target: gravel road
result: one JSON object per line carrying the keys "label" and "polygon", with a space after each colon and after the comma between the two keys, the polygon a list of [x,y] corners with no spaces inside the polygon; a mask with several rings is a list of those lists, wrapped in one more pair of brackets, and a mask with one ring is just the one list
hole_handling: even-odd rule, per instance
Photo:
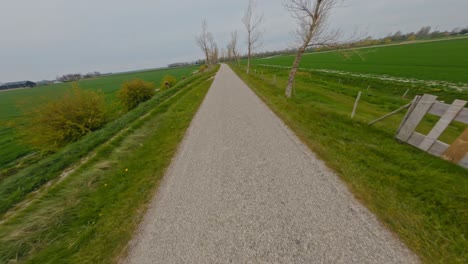
{"label": "gravel road", "polygon": [[418,258],[403,245],[393,234],[386,230],[370,212],[356,200],[337,176],[332,172],[305,146],[298,139],[236,75],[228,66],[222,65],[209,92],[193,121],[137,233],[129,246],[129,253],[123,263],[353,263],[419,263]]}

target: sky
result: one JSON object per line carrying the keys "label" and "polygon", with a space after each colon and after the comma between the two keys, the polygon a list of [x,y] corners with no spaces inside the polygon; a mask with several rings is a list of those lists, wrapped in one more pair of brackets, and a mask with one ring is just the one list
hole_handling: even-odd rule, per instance
{"label": "sky", "polygon": [[[200,32],[202,20],[207,19],[209,31],[213,33],[219,47],[225,47],[231,31],[237,30],[239,35],[239,50],[245,53],[245,30],[241,21],[248,0],[81,0],[77,1],[57,0],[0,0],[0,82],[31,80],[55,79],[56,76],[69,73],[85,73],[93,71],[108,72],[116,72],[163,67],[170,63],[193,61],[204,57],[195,43],[195,37]],[[337,29],[345,33],[358,32],[376,37],[382,37],[399,30],[406,32],[416,31],[423,26],[429,25],[438,30],[451,30],[456,27],[468,27],[468,0],[347,0],[334,10],[330,18],[330,28]],[[292,35],[296,24],[283,5],[284,0],[257,0],[257,10],[264,15],[263,33],[263,44],[259,51],[274,50],[289,48],[293,46]]]}

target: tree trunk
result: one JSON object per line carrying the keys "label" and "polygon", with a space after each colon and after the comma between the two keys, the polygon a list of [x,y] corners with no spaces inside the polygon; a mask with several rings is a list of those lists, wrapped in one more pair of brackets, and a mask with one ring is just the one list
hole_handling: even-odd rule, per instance
{"label": "tree trunk", "polygon": [[246,73],[249,74],[250,72],[251,55],[251,47],[249,42],[248,47],[248,57],[247,66]]}
{"label": "tree trunk", "polygon": [[252,45],[251,38],[251,33],[249,29],[248,36],[248,59],[246,73],[249,74],[250,72],[250,68],[251,52],[251,43]]}
{"label": "tree trunk", "polygon": [[286,89],[285,94],[287,98],[290,98],[292,95],[293,88],[295,76],[297,72],[299,64],[303,55],[305,51],[305,46],[301,46],[303,47],[299,48],[298,52],[295,59],[290,72]]}
{"label": "tree trunk", "polygon": [[210,65],[209,56],[209,52],[206,50],[205,52],[206,60],[205,64],[208,65]]}

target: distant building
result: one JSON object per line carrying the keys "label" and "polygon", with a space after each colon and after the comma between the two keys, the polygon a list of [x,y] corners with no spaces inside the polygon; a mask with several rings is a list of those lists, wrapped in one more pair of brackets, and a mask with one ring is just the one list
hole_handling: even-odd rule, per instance
{"label": "distant building", "polygon": [[18,82],[13,82],[5,83],[0,85],[0,90],[13,89],[18,88],[33,87],[37,86],[35,85],[37,84],[31,81],[22,81]]}

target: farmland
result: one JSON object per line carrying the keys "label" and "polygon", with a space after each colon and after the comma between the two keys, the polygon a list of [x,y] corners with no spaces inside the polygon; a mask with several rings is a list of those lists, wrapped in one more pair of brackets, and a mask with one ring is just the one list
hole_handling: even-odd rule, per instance
{"label": "farmland", "polygon": [[[53,84],[55,85],[40,86],[35,88],[4,91],[0,93],[0,171],[7,165],[18,158],[32,152],[28,147],[20,143],[14,129],[8,127],[8,123],[12,122],[17,122],[21,119],[22,111],[30,106],[33,106],[62,95],[65,91],[71,87],[71,83]],[[136,78],[156,83],[158,86],[165,75],[172,75],[179,79],[183,76],[189,76],[197,67],[186,67],[180,68],[146,71],[132,73],[111,75],[93,79],[80,80],[78,83],[80,87],[86,89],[100,90],[105,95],[108,105],[115,111],[119,110],[119,106],[115,104],[116,93],[124,81]]]}
{"label": "farmland", "polygon": [[[468,38],[420,43],[379,47],[370,47],[358,50],[362,58],[355,54],[351,53],[350,57],[344,56],[337,52],[322,52],[305,54],[300,65],[301,68],[338,70],[347,72],[394,76],[398,77],[442,81],[457,83],[468,83]],[[291,66],[295,56],[279,56],[270,58],[257,60],[256,64],[263,64],[281,66]]]}

